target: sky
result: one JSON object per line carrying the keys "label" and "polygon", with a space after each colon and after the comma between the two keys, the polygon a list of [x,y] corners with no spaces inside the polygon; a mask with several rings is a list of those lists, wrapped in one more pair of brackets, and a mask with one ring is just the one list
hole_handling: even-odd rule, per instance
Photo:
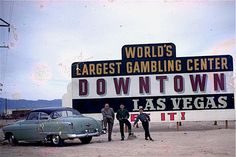
{"label": "sky", "polygon": [[198,0],[168,0],[146,1],[120,1],[116,0],[92,1],[26,1],[0,1],[0,17],[11,24],[11,30],[9,34],[6,28],[0,28],[0,45],[9,45],[9,49],[0,48],[0,81],[3,85],[0,97],[12,99],[27,99],[31,100],[46,99],[48,100],[61,98],[67,91],[67,86],[71,82],[70,67],[72,63],[78,61],[101,60],[117,60],[121,59],[121,47],[126,44],[164,43],[171,42],[176,45],[176,49],[177,57],[192,56],[217,55],[226,54],[234,56],[234,63],[236,63],[235,10],[235,0],[225,0],[202,1]]}

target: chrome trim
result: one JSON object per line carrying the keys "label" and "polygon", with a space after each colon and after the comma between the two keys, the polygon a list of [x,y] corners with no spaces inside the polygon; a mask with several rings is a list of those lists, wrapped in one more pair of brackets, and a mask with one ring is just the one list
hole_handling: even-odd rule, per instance
{"label": "chrome trim", "polygon": [[41,133],[45,138],[49,135],[58,135],[63,139],[69,139],[80,138],[92,136],[99,136],[106,133],[107,132],[102,131],[104,130],[98,131],[100,130],[96,128],[95,131],[96,132],[88,132],[90,131],[86,129],[84,133],[78,134],[74,133],[70,133],[56,132],[41,132]]}
{"label": "chrome trim", "polygon": [[99,132],[90,133],[86,132],[88,133],[78,134],[65,134],[62,136],[66,136],[68,138],[79,138],[93,136],[98,136],[102,134]]}

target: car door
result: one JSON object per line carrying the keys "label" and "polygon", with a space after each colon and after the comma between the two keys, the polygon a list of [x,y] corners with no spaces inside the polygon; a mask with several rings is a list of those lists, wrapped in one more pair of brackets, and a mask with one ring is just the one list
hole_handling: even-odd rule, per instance
{"label": "car door", "polygon": [[38,129],[39,133],[42,137],[43,138],[48,137],[46,136],[53,133],[53,129],[55,128],[55,124],[57,124],[56,122],[52,121],[52,120],[48,114],[43,112],[41,112],[39,113],[40,117],[39,123],[39,127]]}
{"label": "car door", "polygon": [[25,121],[21,122],[20,125],[20,130],[18,130],[18,133],[21,134],[17,137],[20,137],[20,140],[31,141],[37,141],[41,140],[42,137],[41,136],[39,131],[40,129],[39,123],[40,125],[40,118],[39,120],[40,114],[39,112],[31,112]]}
{"label": "car door", "polygon": [[63,133],[65,132],[65,128],[63,124],[63,117],[65,116],[66,112],[62,111],[57,111],[59,112],[55,112],[51,114],[49,119],[41,124],[42,132],[45,134],[58,134]]}

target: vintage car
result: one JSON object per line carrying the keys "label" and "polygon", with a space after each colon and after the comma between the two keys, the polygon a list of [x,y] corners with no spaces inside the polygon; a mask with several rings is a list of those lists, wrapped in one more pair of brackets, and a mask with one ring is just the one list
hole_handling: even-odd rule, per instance
{"label": "vintage car", "polygon": [[71,108],[46,108],[34,110],[30,112],[25,120],[20,120],[13,124],[3,127],[3,131],[6,139],[13,145],[18,143],[19,141],[34,142],[50,142],[54,145],[63,145],[64,140],[71,139],[80,138],[81,142],[86,144],[91,142],[93,136],[98,136],[103,134],[102,126],[101,122],[89,117],[84,116],[77,111]]}

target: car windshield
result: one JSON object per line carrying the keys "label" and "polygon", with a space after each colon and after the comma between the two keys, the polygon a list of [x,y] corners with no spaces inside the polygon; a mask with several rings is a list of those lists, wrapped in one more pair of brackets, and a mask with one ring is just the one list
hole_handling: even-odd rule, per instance
{"label": "car windshield", "polygon": [[82,115],[76,110],[63,110],[59,111],[56,111],[52,113],[50,114],[52,115],[50,115],[52,119],[55,119],[63,117],[68,117]]}

